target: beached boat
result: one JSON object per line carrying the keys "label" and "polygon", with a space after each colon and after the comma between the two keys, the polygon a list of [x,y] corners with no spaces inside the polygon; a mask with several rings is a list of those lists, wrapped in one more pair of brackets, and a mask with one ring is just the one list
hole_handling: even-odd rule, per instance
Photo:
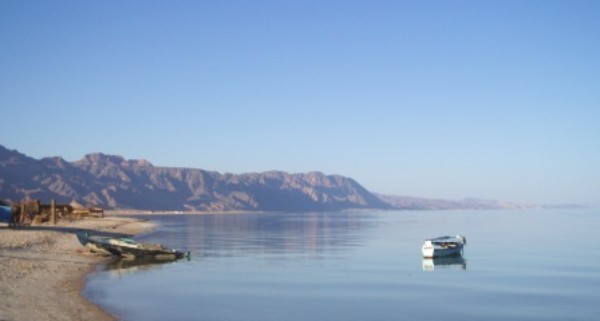
{"label": "beached boat", "polygon": [[173,260],[185,257],[189,258],[190,252],[183,252],[168,248],[160,244],[140,243],[128,238],[123,238],[95,235],[88,232],[76,233],[81,244],[89,248],[94,252],[111,254],[127,258],[142,258],[160,260]]}
{"label": "beached boat", "polygon": [[463,236],[457,235],[455,236],[445,236],[426,240],[423,245],[422,248],[423,257],[428,258],[441,257],[454,256],[458,256],[462,255],[463,248],[466,243],[466,238]]}

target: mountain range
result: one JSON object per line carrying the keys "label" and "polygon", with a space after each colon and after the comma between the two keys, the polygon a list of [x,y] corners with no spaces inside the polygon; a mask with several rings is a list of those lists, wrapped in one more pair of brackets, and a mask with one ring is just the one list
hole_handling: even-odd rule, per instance
{"label": "mountain range", "polygon": [[54,199],[61,203],[77,202],[83,204],[97,206],[107,209],[128,209],[158,211],[331,211],[350,209],[492,209],[523,208],[518,204],[496,201],[469,199],[458,201],[375,194],[370,192],[353,179],[338,175],[328,175],[318,172],[292,174],[280,171],[273,171],[258,173],[231,174],[192,168],[158,167],[146,160],[128,160],[118,156],[99,153],[89,154],[74,162],[69,162],[60,157],[51,157],[35,159],[0,145],[0,199],[12,202],[24,200],[39,199],[45,202]]}
{"label": "mountain range", "polygon": [[435,199],[393,195],[373,194],[394,208],[398,209],[413,210],[481,210],[504,209],[520,209],[537,207],[539,206],[528,205],[496,200],[488,200],[472,198],[467,198],[458,200]]}
{"label": "mountain range", "polygon": [[74,162],[69,162],[60,157],[35,159],[0,145],[0,199],[16,202],[25,199],[56,200],[60,203],[75,201],[109,209],[126,209],[166,211],[324,211],[365,208],[385,209],[392,207],[368,191],[353,179],[337,175],[328,175],[318,172],[291,174],[279,170],[260,173],[231,174],[190,168],[158,167],[145,160],[127,160],[120,156],[106,155],[101,153],[89,154]]}

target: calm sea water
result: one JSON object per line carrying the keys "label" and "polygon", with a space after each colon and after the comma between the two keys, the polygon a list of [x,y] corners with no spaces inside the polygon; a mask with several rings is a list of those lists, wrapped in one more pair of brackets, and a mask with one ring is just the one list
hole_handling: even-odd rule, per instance
{"label": "calm sea water", "polygon": [[[116,263],[89,276],[83,294],[122,320],[242,320],[246,321],[365,320],[600,320],[600,248],[596,243],[600,227],[600,210],[542,210],[537,211],[377,211],[369,212],[214,215],[177,215],[148,217],[162,224],[157,230],[137,238],[149,242],[159,242],[174,248],[190,250],[193,258],[170,263],[151,265],[133,265],[127,262]],[[462,259],[440,261],[422,260],[420,249],[423,239],[449,234],[464,234],[468,242]]]}

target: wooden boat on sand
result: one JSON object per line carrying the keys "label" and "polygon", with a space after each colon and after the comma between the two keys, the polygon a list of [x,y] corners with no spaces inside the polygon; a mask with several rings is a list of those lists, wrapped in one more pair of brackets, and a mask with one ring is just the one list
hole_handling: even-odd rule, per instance
{"label": "wooden boat on sand", "polygon": [[168,248],[160,244],[143,243],[127,238],[122,238],[106,236],[95,235],[88,232],[79,232],[77,236],[81,244],[87,247],[93,252],[109,254],[127,258],[140,258],[160,260],[174,260],[190,256],[190,252],[183,252]]}

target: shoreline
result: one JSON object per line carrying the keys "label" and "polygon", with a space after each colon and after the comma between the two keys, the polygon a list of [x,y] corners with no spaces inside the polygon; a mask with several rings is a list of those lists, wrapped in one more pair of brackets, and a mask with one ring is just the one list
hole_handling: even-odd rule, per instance
{"label": "shoreline", "polygon": [[119,217],[153,215],[219,215],[242,214],[251,214],[274,213],[278,212],[260,211],[249,211],[239,210],[217,211],[164,211],[142,210],[105,210],[105,215],[115,217]]}
{"label": "shoreline", "polygon": [[75,232],[85,230],[131,236],[150,231],[157,225],[149,221],[133,218],[108,216],[104,218],[88,218],[71,222],[63,221],[56,225],[43,225],[12,228],[8,228],[6,224],[0,224],[0,291],[3,295],[0,305],[0,320],[24,321],[29,320],[62,320],[66,321],[85,320],[113,321],[117,318],[87,299],[83,294],[86,276],[95,271],[99,265],[106,265],[112,260],[112,256],[101,256],[91,253],[79,243]]}
{"label": "shoreline", "polygon": [[125,210],[104,210],[105,215],[115,217],[143,216],[164,215],[229,215],[252,214],[266,214],[289,213],[313,213],[317,212],[322,213],[338,213],[351,212],[374,211],[403,211],[407,209],[388,209],[366,208],[353,208],[351,209],[315,211],[311,210],[301,211],[302,210],[294,211],[290,211],[276,210],[272,211],[262,210],[236,210],[214,211],[202,211],[198,210],[192,211],[178,211],[168,210],[164,211],[156,210],[137,210],[133,209]]}

